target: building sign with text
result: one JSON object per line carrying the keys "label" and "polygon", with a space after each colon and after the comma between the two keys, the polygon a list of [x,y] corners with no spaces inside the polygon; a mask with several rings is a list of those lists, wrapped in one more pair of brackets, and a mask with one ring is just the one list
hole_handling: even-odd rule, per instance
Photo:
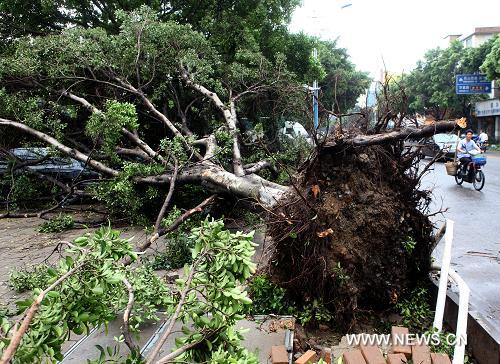
{"label": "building sign with text", "polygon": [[500,99],[490,99],[492,100],[488,100],[477,102],[475,104],[475,112],[477,117],[482,117],[500,115]]}

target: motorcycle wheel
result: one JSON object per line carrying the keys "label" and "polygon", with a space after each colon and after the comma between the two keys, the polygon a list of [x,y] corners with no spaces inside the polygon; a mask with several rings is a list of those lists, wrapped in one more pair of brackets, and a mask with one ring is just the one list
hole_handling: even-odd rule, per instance
{"label": "motorcycle wheel", "polygon": [[478,191],[480,191],[484,186],[485,182],[485,178],[484,174],[482,170],[479,170],[475,172],[473,183],[474,188]]}
{"label": "motorcycle wheel", "polygon": [[453,177],[455,177],[455,181],[457,185],[461,185],[464,182],[462,172],[460,171],[458,171],[456,175]]}

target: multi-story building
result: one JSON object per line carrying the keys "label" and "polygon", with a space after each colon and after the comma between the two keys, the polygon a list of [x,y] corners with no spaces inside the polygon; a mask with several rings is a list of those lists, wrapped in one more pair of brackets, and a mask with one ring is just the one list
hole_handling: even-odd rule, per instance
{"label": "multi-story building", "polygon": [[500,33],[500,26],[495,26],[493,27],[476,27],[474,30],[464,34],[449,34],[443,37],[445,45],[446,46],[453,41],[458,40],[463,43],[464,47],[477,47],[481,45],[488,40]]}
{"label": "multi-story building", "polygon": [[496,26],[492,27],[476,27],[473,32],[468,33],[461,35],[458,39],[463,43],[465,47],[478,47],[496,35],[500,33],[500,26]]}

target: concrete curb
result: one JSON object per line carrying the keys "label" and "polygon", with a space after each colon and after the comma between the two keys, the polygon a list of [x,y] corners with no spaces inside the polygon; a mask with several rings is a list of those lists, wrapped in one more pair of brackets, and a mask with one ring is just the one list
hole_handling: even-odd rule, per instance
{"label": "concrete curb", "polygon": [[[500,363],[500,332],[481,314],[470,307],[469,310],[467,325],[467,347],[472,353],[478,364],[496,364]],[[458,311],[458,295],[454,292],[448,291],[445,305],[444,316],[444,321],[454,330],[456,330]],[[437,296],[438,283],[435,279],[431,279],[435,287],[435,292]]]}

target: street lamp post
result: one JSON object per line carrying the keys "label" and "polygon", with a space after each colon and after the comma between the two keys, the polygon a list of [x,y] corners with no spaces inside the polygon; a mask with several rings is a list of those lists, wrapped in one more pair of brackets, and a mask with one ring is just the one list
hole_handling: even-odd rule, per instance
{"label": "street lamp post", "polygon": [[[319,107],[318,100],[319,92],[318,81],[314,79],[313,84],[312,90],[313,100],[313,116],[314,128],[317,129],[319,125]],[[313,56],[316,60],[318,57],[318,53],[316,47],[313,51]]]}

